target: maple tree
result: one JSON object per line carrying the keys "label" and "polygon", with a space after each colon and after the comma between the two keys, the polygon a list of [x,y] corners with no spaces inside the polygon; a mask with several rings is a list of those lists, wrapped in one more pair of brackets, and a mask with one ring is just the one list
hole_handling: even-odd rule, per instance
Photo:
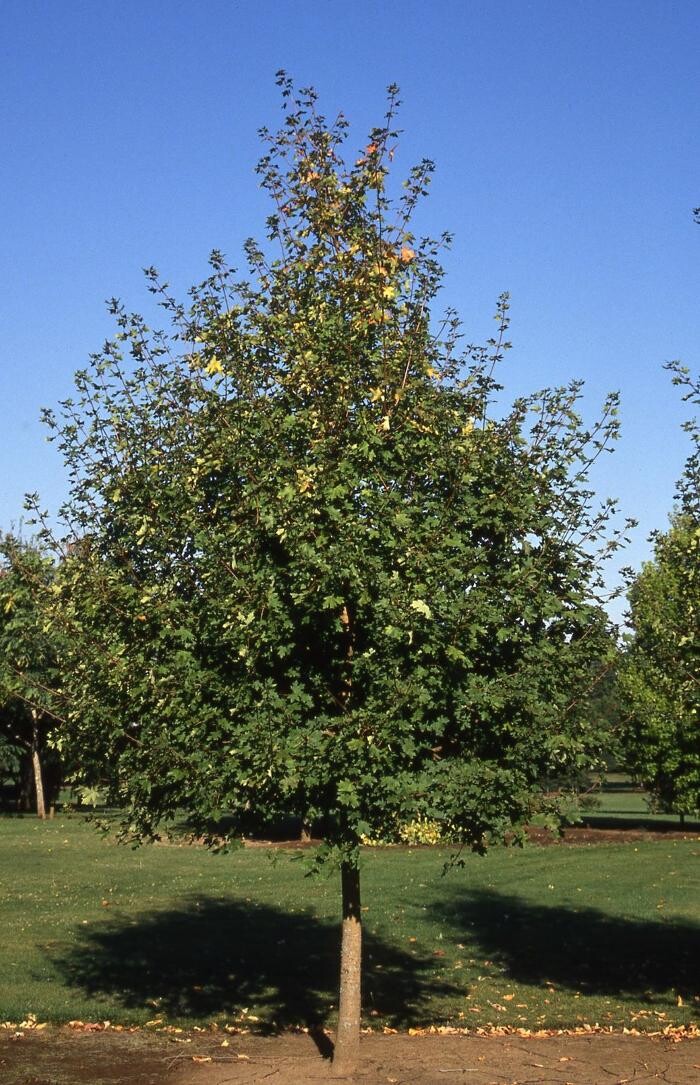
{"label": "maple tree", "polygon": [[582,707],[592,666],[609,638],[600,600],[600,559],[621,541],[608,527],[613,504],[594,505],[587,469],[617,435],[616,397],[607,400],[598,424],[586,428],[578,413],[581,384],[537,392],[500,411],[497,369],[507,348],[508,298],[499,300],[496,336],[483,346],[464,346],[455,313],[438,320],[430,309],[441,284],[440,242],[414,237],[412,214],[429,187],[431,161],[411,169],[399,198],[391,198],[397,90],[389,87],[388,114],[360,154],[343,159],[346,120],[325,121],[312,90],[297,92],[280,73],[286,117],[278,133],[261,132],[267,148],[257,172],[273,203],[265,243],[246,242],[247,278],[240,278],[215,251],[209,276],[183,305],[149,268],[149,286],[168,315],[170,331],[158,332],[113,300],[117,333],[76,377],[76,396],[45,416],[69,468],[72,492],[62,512],[72,543],[64,547],[54,603],[65,637],[66,721],[61,730],[86,785],[107,780],[129,835],[146,839],[184,808],[195,830],[214,840],[224,814],[234,836],[252,812],[303,817],[323,832],[316,864],[341,869],[343,928],[339,1014],[333,1072],[346,1074],[357,1059],[360,1016],[360,842],[364,835],[390,836],[414,817],[438,821],[452,840],[481,850],[512,832],[531,815],[544,779],[578,773],[592,758]]}

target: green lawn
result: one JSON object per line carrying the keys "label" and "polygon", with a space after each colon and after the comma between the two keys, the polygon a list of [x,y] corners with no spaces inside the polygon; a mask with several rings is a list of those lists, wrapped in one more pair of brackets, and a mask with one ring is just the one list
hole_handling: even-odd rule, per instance
{"label": "green lawn", "polygon": [[[114,1023],[157,1021],[194,1025],[252,1020],[254,1028],[333,1021],[338,947],[338,892],[336,880],[305,878],[303,865],[278,852],[274,863],[261,848],[214,856],[195,847],[148,846],[135,851],[104,840],[76,816],[43,823],[31,818],[0,818],[0,976],[0,1020],[18,1021],[33,1012],[41,1020],[110,1020]],[[446,853],[424,849],[367,849],[364,862],[366,952],[365,1005],[369,1023],[401,1028],[436,1023],[552,1027],[594,1024],[650,1028],[698,1020],[698,961],[700,957],[700,840],[635,844],[496,850],[485,858],[468,855],[465,868],[440,876]]]}
{"label": "green lawn", "polygon": [[[624,774],[607,774],[599,791],[592,792],[588,799],[591,805],[583,806],[582,817],[585,824],[594,827],[628,828],[636,827],[654,830],[677,829],[681,828],[679,815],[665,814],[652,811],[646,793],[638,787]],[[700,833],[700,822],[698,818],[686,817],[682,827],[684,831]]]}

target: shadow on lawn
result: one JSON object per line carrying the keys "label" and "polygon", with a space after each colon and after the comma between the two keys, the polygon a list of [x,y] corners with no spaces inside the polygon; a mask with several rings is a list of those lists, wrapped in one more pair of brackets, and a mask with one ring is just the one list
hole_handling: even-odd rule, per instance
{"label": "shadow on lawn", "polygon": [[[178,909],[141,914],[137,921],[114,917],[92,930],[78,929],[76,944],[51,957],[68,982],[93,996],[108,995],[129,1008],[180,1018],[236,1017],[244,1006],[261,1019],[255,1028],[272,1031],[291,1025],[317,1026],[324,1023],[337,999],[340,937],[338,925],[326,923],[308,915],[287,913],[258,903],[206,898],[191,899]],[[432,974],[436,961],[393,947],[365,932],[364,1010],[377,1009],[385,1023],[400,1027],[413,1022],[431,998],[452,993],[450,986]]]}
{"label": "shadow on lawn", "polygon": [[680,834],[696,834],[700,829],[700,822],[695,819],[686,818],[683,824],[677,816],[672,820],[664,820],[651,814],[636,814],[623,811],[617,812],[599,813],[587,811],[582,814],[580,823],[583,827],[608,830],[633,830],[657,833]]}
{"label": "shadow on lawn", "polygon": [[652,999],[670,991],[689,999],[698,993],[697,963],[700,959],[700,925],[686,922],[645,921],[611,915],[589,907],[540,905],[488,890],[482,890],[469,894],[453,891],[432,909],[477,953],[482,954],[503,969],[506,976],[524,984],[543,985],[549,981],[557,986],[588,994],[611,995],[638,1000]]}

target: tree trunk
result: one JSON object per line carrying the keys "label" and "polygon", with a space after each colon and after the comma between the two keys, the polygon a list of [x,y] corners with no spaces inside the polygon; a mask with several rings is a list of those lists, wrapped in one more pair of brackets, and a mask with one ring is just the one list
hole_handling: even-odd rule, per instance
{"label": "tree trunk", "polygon": [[342,898],[342,934],[338,1022],[332,1068],[333,1076],[340,1077],[349,1076],[354,1073],[357,1067],[359,1055],[361,1002],[361,961],[362,939],[360,885],[360,873],[358,867],[346,861],[341,866]]}
{"label": "tree trunk", "polygon": [[45,819],[46,815],[46,811],[41,763],[39,749],[39,739],[38,716],[36,710],[32,710],[33,725],[32,730],[32,735],[31,756],[34,779],[36,802],[36,810],[38,818]]}

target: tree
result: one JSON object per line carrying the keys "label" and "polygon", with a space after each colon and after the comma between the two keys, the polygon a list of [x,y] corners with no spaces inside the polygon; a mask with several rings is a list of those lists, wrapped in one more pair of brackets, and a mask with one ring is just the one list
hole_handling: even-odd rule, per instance
{"label": "tree", "polygon": [[78,754],[84,783],[95,783],[110,766],[112,798],[124,808],[125,832],[142,840],[184,807],[197,831],[214,839],[223,813],[236,831],[252,811],[304,817],[320,826],[324,840],[316,861],[340,868],[343,924],[339,1017],[333,1072],[346,1074],[357,1058],[360,1014],[360,841],[363,834],[386,835],[418,815],[441,821],[454,839],[479,850],[511,833],[531,814],[541,781],[590,763],[581,696],[607,631],[600,604],[599,558],[620,541],[606,532],[612,504],[596,509],[586,482],[588,467],[617,434],[616,399],[607,401],[600,422],[587,430],[576,413],[581,384],[535,393],[499,416],[494,371],[507,347],[508,300],[498,302],[498,333],[487,345],[462,348],[455,314],[437,323],[430,311],[441,282],[440,243],[415,239],[410,220],[434,169],[426,160],[411,171],[398,201],[390,198],[397,88],[390,88],[387,119],[348,165],[341,157],[347,122],[326,123],[310,90],[298,92],[280,75],[287,118],[278,134],[261,133],[267,149],[257,171],[274,204],[264,245],[247,241],[248,280],[240,280],[215,251],[210,276],[183,306],[149,268],[147,280],[172,322],[169,333],[150,331],[144,319],[111,302],[118,333],[76,378],[77,397],[46,416],[68,465],[73,491],[63,511],[73,541],[63,555],[55,612],[66,630],[67,719],[64,739]]}
{"label": "tree", "polygon": [[[24,790],[25,764],[29,763],[37,816],[46,817],[45,756],[47,733],[57,721],[52,707],[59,684],[57,666],[57,634],[48,623],[47,601],[54,574],[53,564],[38,548],[11,535],[4,535],[0,540],[0,758],[5,774],[16,778],[20,795]],[[57,757],[53,751],[49,756],[55,788]]]}
{"label": "tree", "polygon": [[14,793],[14,797],[17,801],[20,782],[22,775],[23,749],[18,742],[13,710],[16,706],[12,704],[0,707],[0,794],[3,798],[9,788]]}
{"label": "tree", "polygon": [[[700,807],[700,659],[697,652],[700,637],[700,436],[696,423],[690,422],[685,427],[694,445],[677,488],[678,506],[667,532],[654,534],[654,555],[634,581],[629,594],[632,636],[620,675],[621,692],[629,715],[626,737],[627,761],[634,775],[649,790],[657,809],[684,817],[696,813]],[[700,386],[683,367],[672,363],[673,382],[685,388],[685,399],[700,404]]]}
{"label": "tree", "polygon": [[[620,701],[618,682],[618,673],[623,654],[617,636],[611,636],[606,654],[594,663],[591,678],[591,686],[586,699],[586,711],[590,726],[597,737],[597,743],[604,755],[605,766],[609,769],[619,764],[622,757],[622,736],[624,727],[623,710]],[[590,786],[590,780],[584,782]]]}

